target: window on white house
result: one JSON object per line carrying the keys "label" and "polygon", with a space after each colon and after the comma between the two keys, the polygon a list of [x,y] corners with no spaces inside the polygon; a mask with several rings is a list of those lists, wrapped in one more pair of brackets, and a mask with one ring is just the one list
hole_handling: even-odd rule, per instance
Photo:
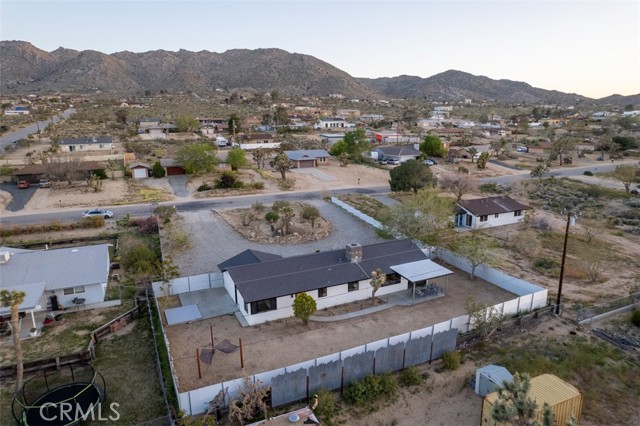
{"label": "window on white house", "polygon": [[497,218],[499,217],[499,214],[495,214],[494,217]]}
{"label": "window on white house", "polygon": [[63,289],[63,294],[66,295],[72,295],[82,293],[86,292],[85,291],[85,287],[83,286],[75,286],[75,287]]}
{"label": "window on white house", "polygon": [[277,303],[276,298],[270,298],[272,299],[267,299],[251,303],[251,314],[255,314],[269,311],[277,309]]}
{"label": "window on white house", "polygon": [[514,215],[515,217],[522,216],[522,210],[516,210],[514,213]]}
{"label": "window on white house", "polygon": [[481,215],[479,219],[480,222],[486,222],[488,219],[488,215]]}
{"label": "window on white house", "polygon": [[348,292],[357,291],[359,288],[359,283],[358,281],[348,282]]}
{"label": "window on white house", "polygon": [[326,297],[327,295],[327,288],[325,287],[323,288],[319,288],[318,291],[318,297]]}

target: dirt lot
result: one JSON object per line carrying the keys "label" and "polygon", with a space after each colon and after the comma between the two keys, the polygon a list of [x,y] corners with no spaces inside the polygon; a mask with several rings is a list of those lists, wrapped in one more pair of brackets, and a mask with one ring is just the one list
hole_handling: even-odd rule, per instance
{"label": "dirt lot", "polygon": [[[190,390],[249,374],[267,371],[322,356],[395,335],[426,327],[456,316],[465,314],[464,303],[467,297],[474,296],[477,300],[493,304],[516,298],[512,294],[480,280],[470,281],[467,274],[453,268],[455,273],[446,286],[446,296],[407,307],[396,306],[382,311],[347,320],[332,322],[311,322],[306,327],[296,318],[275,321],[258,326],[242,328],[235,316],[231,315],[166,328],[172,355],[178,378],[180,391]],[[202,368],[203,379],[198,379],[195,351],[211,343],[210,334],[212,325],[215,344],[224,339],[237,343],[239,338],[243,340],[245,368],[243,372],[240,368],[239,353],[228,355],[217,352],[211,366],[204,364]],[[433,281],[444,288],[446,281],[444,277]],[[368,307],[369,301],[362,301],[363,306]]]}

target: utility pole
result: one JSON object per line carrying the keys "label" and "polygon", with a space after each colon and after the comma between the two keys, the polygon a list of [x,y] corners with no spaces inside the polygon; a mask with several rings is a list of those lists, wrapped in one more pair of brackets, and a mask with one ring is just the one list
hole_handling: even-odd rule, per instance
{"label": "utility pole", "polygon": [[564,241],[562,257],[558,291],[556,305],[556,309],[555,311],[556,315],[560,315],[560,308],[562,289],[565,264],[569,231],[571,223],[571,211],[567,211],[567,220]]}

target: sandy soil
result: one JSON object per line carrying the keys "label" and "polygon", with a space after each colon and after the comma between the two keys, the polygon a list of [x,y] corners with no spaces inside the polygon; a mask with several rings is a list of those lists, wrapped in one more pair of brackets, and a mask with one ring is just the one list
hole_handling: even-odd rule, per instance
{"label": "sandy soil", "polygon": [[[471,295],[478,301],[494,303],[514,299],[514,295],[478,279],[470,281],[467,274],[447,266],[455,272],[446,285],[446,278],[435,279],[435,283],[446,288],[446,296],[406,307],[397,306],[378,312],[347,320],[332,322],[311,322],[305,327],[299,319],[294,318],[279,320],[252,327],[241,327],[236,317],[231,315],[166,328],[171,348],[171,352],[178,378],[180,392],[255,373],[267,371],[355,347],[359,345],[426,327],[465,313],[464,302]],[[201,348],[211,344],[211,329],[216,344],[225,338],[237,345],[238,339],[242,339],[244,351],[244,370],[240,369],[239,352],[231,354],[216,353],[212,366],[202,365],[203,378],[199,380],[195,356],[196,348]],[[368,307],[370,302],[364,301],[361,306]]]}

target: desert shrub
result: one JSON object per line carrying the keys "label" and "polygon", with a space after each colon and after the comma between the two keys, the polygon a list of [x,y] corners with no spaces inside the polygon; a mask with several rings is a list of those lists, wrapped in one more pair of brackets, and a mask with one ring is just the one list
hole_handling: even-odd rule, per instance
{"label": "desert shrub", "polygon": [[131,219],[129,223],[130,225],[135,227],[138,234],[153,234],[158,232],[158,222],[156,216],[150,216],[145,218],[139,218]]}
{"label": "desert shrub", "polygon": [[547,269],[555,268],[559,266],[559,262],[556,260],[551,258],[545,257],[540,257],[535,259],[533,263],[534,267],[538,268]]}
{"label": "desert shrub", "polygon": [[265,216],[265,220],[268,222],[277,222],[279,219],[279,215],[276,211],[270,210],[272,211],[267,212]]}
{"label": "desert shrub", "polygon": [[220,178],[215,182],[215,187],[219,189],[224,189],[243,188],[243,183],[237,179],[236,174],[229,170],[223,172]]}
{"label": "desert shrub", "polygon": [[584,170],[583,175],[588,176],[593,176],[593,172],[586,170],[588,171],[585,171]]}
{"label": "desert shrub", "polygon": [[459,166],[457,170],[459,172],[457,173],[469,174],[469,169],[467,167],[463,166]]}
{"label": "desert shrub", "polygon": [[263,212],[265,209],[265,207],[263,203],[259,202],[255,202],[252,206],[251,205],[252,209],[259,213]]}
{"label": "desert shrub", "polygon": [[455,370],[459,367],[461,360],[461,355],[460,351],[455,351],[445,352],[442,356],[443,364],[444,368],[448,370]]}
{"label": "desert shrub", "polygon": [[280,180],[278,181],[278,185],[281,190],[293,190],[295,186],[295,180],[293,179],[288,178],[285,180]]}
{"label": "desert shrub", "polygon": [[398,389],[398,384],[395,378],[389,372],[378,376],[371,375],[357,381],[351,383],[346,386],[343,393],[343,398],[348,404],[357,405],[364,405],[367,403],[373,403],[382,397],[388,400],[396,396]]}
{"label": "desert shrub", "polygon": [[531,222],[531,227],[538,230],[550,230],[551,226],[547,218],[543,217],[535,217]]}
{"label": "desert shrub", "polygon": [[333,424],[331,420],[339,414],[339,407],[337,403],[337,399],[335,393],[323,389],[319,389],[316,393],[318,397],[318,404],[314,412],[324,424],[331,426]]}
{"label": "desert shrub", "polygon": [[631,321],[635,326],[640,327],[640,310],[634,310],[632,313],[631,317]]}
{"label": "desert shrub", "polygon": [[399,380],[402,385],[407,387],[421,385],[423,378],[416,367],[411,366],[401,371],[400,375]]}
{"label": "desert shrub", "polygon": [[81,227],[84,228],[97,228],[104,227],[105,223],[105,219],[102,217],[93,216],[95,217],[83,218]]}
{"label": "desert shrub", "polygon": [[176,206],[158,206],[153,212],[160,218],[161,218],[164,224],[165,224],[169,223],[171,218],[177,211],[175,207]]}
{"label": "desert shrub", "polygon": [[502,194],[507,192],[511,189],[510,188],[500,185],[497,183],[493,181],[492,181],[480,185],[479,188],[481,192],[496,194]]}
{"label": "desert shrub", "polygon": [[285,207],[289,207],[290,205],[291,204],[287,201],[283,200],[276,200],[272,205],[272,210],[275,212],[279,212]]}
{"label": "desert shrub", "polygon": [[254,189],[261,190],[265,188],[265,186],[264,182],[260,181],[252,183],[252,186]]}
{"label": "desert shrub", "polygon": [[159,161],[156,161],[153,166],[152,169],[152,174],[154,178],[160,178],[164,177],[166,173],[164,168],[162,166]]}
{"label": "desert shrub", "polygon": [[203,183],[197,188],[197,192],[201,192],[208,191],[214,189],[213,187],[205,183]]}

